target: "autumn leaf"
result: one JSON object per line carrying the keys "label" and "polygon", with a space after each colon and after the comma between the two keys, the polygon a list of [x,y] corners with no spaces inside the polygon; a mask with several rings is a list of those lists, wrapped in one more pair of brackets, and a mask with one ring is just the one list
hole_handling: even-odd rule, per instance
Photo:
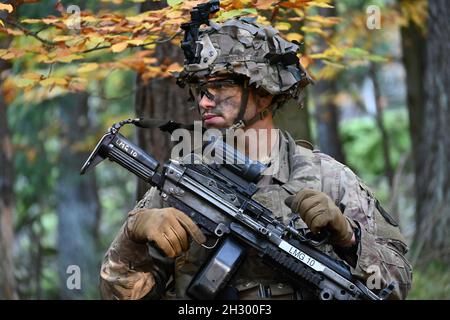
{"label": "autumn leaf", "polygon": [[303,26],[301,29],[303,32],[308,33],[316,33],[323,36],[326,36],[326,32],[320,28],[316,27]]}
{"label": "autumn leaf", "polygon": [[341,19],[336,17],[332,17],[314,16],[308,16],[307,15],[306,20],[319,23],[326,26],[332,26],[337,24],[341,22]]}
{"label": "autumn leaf", "polygon": [[78,68],[77,72],[80,73],[85,73],[93,71],[97,69],[98,68],[98,64],[96,63],[83,63],[80,68]]}
{"label": "autumn leaf", "polygon": [[127,43],[134,46],[138,46],[144,44],[145,40],[146,39],[135,39],[131,40],[128,40]]}
{"label": "autumn leaf", "polygon": [[12,5],[10,4],[4,4],[0,3],[0,10],[7,11],[8,13],[12,13],[13,11],[14,10]]}
{"label": "autumn leaf", "polygon": [[43,79],[43,76],[44,75],[40,74],[33,72],[29,72],[22,75],[22,78],[26,79],[39,81],[39,80]]}
{"label": "autumn leaf", "polygon": [[61,35],[54,37],[52,40],[55,42],[64,42],[70,40],[74,39],[73,38],[73,36],[65,35]]}
{"label": "autumn leaf", "polygon": [[286,22],[278,22],[275,26],[275,28],[281,31],[286,31],[291,29],[291,24]]}
{"label": "autumn leaf", "polygon": [[22,22],[20,23],[30,24],[34,24],[42,22],[40,19],[24,19],[20,21]]}
{"label": "autumn leaf", "polygon": [[35,85],[37,82],[36,80],[20,78],[14,81],[16,86],[20,88],[23,88]]}
{"label": "autumn leaf", "polygon": [[111,46],[111,51],[115,53],[119,53],[125,50],[128,46],[128,42],[126,41],[122,42],[120,42],[115,44]]}
{"label": "autumn leaf", "polygon": [[167,67],[166,71],[169,72],[179,72],[184,68],[178,63],[176,62],[171,64]]}
{"label": "autumn leaf", "polygon": [[286,39],[289,41],[295,41],[300,42],[302,41],[304,37],[299,33],[289,33],[286,35]]}
{"label": "autumn leaf", "polygon": [[68,84],[68,81],[64,78],[53,77],[49,77],[39,82],[42,86],[52,86],[57,85],[64,86]]}
{"label": "autumn leaf", "polygon": [[273,0],[257,0],[255,7],[260,10],[266,10],[271,8],[279,1]]}
{"label": "autumn leaf", "polygon": [[75,54],[71,54],[66,56],[60,57],[58,57],[54,60],[57,61],[67,63],[69,63],[75,60],[79,60],[84,58],[84,56]]}
{"label": "autumn leaf", "polygon": [[308,68],[311,63],[313,62],[312,58],[308,57],[310,56],[304,55],[300,57],[300,61],[301,65],[305,68]]}
{"label": "autumn leaf", "polygon": [[308,1],[307,5],[310,7],[330,8],[334,8],[334,6],[330,4],[331,0],[318,0],[316,1]]}
{"label": "autumn leaf", "polygon": [[249,8],[251,9],[239,9],[227,11],[221,14],[220,15],[217,19],[219,21],[223,21],[234,17],[241,16],[249,14],[257,14],[257,10],[253,8]]}
{"label": "autumn leaf", "polygon": [[167,2],[169,6],[173,7],[183,2],[182,0],[168,0]]}

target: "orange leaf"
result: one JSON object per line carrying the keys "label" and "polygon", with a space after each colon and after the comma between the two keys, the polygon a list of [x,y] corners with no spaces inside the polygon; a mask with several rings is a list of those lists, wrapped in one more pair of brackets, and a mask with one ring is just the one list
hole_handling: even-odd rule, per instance
{"label": "orange leaf", "polygon": [[112,52],[117,53],[124,51],[128,46],[128,42],[124,41],[125,42],[120,42],[113,45],[112,44],[111,50]]}
{"label": "orange leaf", "polygon": [[4,4],[0,3],[0,10],[4,10],[9,12],[8,13],[14,12],[13,11],[13,6],[10,4]]}
{"label": "orange leaf", "polygon": [[98,64],[96,63],[85,63],[79,68],[78,68],[77,72],[80,73],[85,73],[93,71],[97,69],[98,68]]}
{"label": "orange leaf", "polygon": [[256,8],[260,10],[266,10],[272,8],[274,4],[278,2],[279,1],[273,0],[257,0],[257,3],[255,5]]}
{"label": "orange leaf", "polygon": [[167,67],[166,71],[169,72],[179,72],[181,71],[183,67],[179,65],[180,64],[176,62],[174,63],[173,63]]}

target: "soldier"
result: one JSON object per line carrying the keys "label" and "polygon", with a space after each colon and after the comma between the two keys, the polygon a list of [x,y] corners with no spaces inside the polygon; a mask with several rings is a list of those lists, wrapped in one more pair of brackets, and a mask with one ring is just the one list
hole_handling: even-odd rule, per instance
{"label": "soldier", "polygon": [[[260,181],[254,199],[265,205],[284,222],[289,221],[291,212],[297,212],[301,217],[296,227],[308,227],[314,234],[327,229],[330,241],[319,248],[332,257],[343,261],[350,267],[351,273],[376,292],[395,280],[396,284],[390,298],[404,299],[411,287],[412,269],[405,256],[408,249],[396,223],[381,206],[370,190],[349,168],[330,157],[313,149],[309,142],[296,143],[288,132],[279,131],[268,138],[271,152],[266,162],[270,165],[278,164],[279,169]],[[194,63],[188,59],[177,81],[181,86],[188,85],[192,96],[196,99],[204,124],[207,128],[257,130],[274,128],[272,113],[288,99],[300,99],[304,89],[311,81],[297,58],[298,46],[283,39],[274,28],[259,25],[247,19],[235,18],[220,24],[211,23],[209,27],[202,29],[199,36],[200,58]],[[203,245],[205,236],[188,216],[164,203],[155,188],[151,188],[131,212],[104,257],[100,276],[102,298],[110,299],[184,299],[187,286],[207,256],[208,251]],[[231,284],[235,297],[241,299],[311,299],[308,288],[293,287],[287,280],[267,266],[250,250]]]}

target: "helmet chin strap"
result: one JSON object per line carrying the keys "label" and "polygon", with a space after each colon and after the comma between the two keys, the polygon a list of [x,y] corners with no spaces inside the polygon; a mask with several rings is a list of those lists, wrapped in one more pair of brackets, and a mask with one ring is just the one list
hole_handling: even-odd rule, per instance
{"label": "helmet chin strap", "polygon": [[240,128],[244,128],[246,125],[244,118],[245,113],[248,102],[249,94],[250,91],[248,86],[248,82],[246,79],[243,86],[243,90],[241,98],[241,102],[239,112],[234,123],[231,127],[230,129],[235,130]]}
{"label": "helmet chin strap", "polygon": [[248,102],[249,94],[248,82],[246,81],[244,85],[241,102],[240,109],[237,117],[234,123],[230,128],[230,129],[234,130],[238,129],[242,129],[255,123],[260,120],[264,119],[267,115],[273,112],[277,108],[277,103],[273,103],[258,113],[252,118],[248,120],[243,120],[244,116]]}

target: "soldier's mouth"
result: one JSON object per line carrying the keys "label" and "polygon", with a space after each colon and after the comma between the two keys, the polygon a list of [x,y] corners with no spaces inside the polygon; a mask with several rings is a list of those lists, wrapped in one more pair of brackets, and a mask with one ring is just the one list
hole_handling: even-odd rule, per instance
{"label": "soldier's mouth", "polygon": [[213,114],[204,114],[203,116],[203,120],[205,121],[216,117],[219,117],[219,115]]}

